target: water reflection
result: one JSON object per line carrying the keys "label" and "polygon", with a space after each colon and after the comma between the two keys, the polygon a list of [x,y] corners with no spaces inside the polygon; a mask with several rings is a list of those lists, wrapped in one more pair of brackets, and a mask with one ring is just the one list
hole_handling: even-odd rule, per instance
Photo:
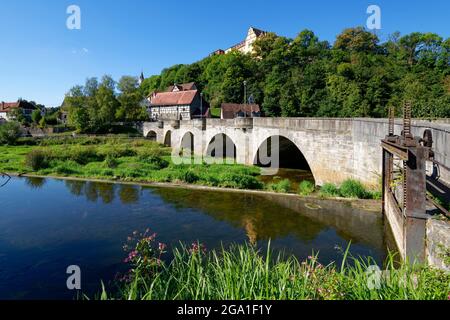
{"label": "water reflection", "polygon": [[123,184],[119,185],[106,183],[74,180],[66,180],[65,184],[70,193],[78,197],[84,196],[89,202],[96,202],[100,200],[105,204],[109,204],[113,203],[117,196],[122,204],[134,204],[139,202],[141,186],[129,185]]}
{"label": "water reflection", "polygon": [[13,178],[0,194],[0,298],[73,298],[66,288],[66,269],[68,265],[78,264],[83,270],[83,288],[98,292],[100,279],[107,283],[123,265],[124,254],[122,247],[128,236],[135,230],[150,228],[159,234],[158,240],[167,244],[172,248],[182,243],[202,242],[210,249],[219,249],[235,243],[251,242],[263,250],[270,239],[273,251],[290,253],[303,260],[314,251],[319,251],[321,262],[326,264],[336,260],[339,264],[342,254],[335,250],[335,246],[345,247],[351,239],[353,255],[373,256],[378,263],[384,259],[385,243],[381,215],[369,213],[347,203],[313,200],[303,201],[300,197],[280,195],[266,195],[238,192],[226,192],[172,188],[158,188],[73,180],[29,179]]}
{"label": "water reflection", "polygon": [[26,179],[26,183],[30,188],[35,189],[39,189],[43,187],[46,183],[46,179],[37,177],[27,177]]}
{"label": "water reflection", "polygon": [[208,192],[178,189],[159,188],[154,191],[167,202],[172,204],[179,208],[196,208],[220,221],[226,221],[234,226],[245,230],[250,243],[255,243],[262,240],[278,239],[292,235],[304,242],[309,243],[318,238],[321,233],[333,227],[345,241],[374,245],[379,248],[384,247],[383,226],[383,222],[379,214],[367,212],[346,202],[320,200],[320,199],[306,201],[297,197],[278,195],[260,195],[229,192]]}

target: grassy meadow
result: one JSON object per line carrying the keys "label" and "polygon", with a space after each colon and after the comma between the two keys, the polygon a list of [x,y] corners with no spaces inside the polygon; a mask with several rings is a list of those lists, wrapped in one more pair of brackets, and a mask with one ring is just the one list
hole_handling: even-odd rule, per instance
{"label": "grassy meadow", "polygon": [[185,164],[173,164],[171,157],[171,149],[149,140],[138,138],[132,139],[119,135],[104,137],[81,137],[75,138],[65,135],[55,137],[43,139],[25,138],[20,139],[15,145],[0,146],[0,171],[12,174],[30,174],[43,176],[70,177],[89,179],[100,179],[142,183],[151,182],[192,184],[215,187],[257,190],[264,190],[280,193],[296,193],[302,196],[316,195],[324,198],[337,197],[367,199],[380,199],[380,193],[372,190],[367,190],[359,181],[351,180],[346,181],[340,186],[327,185],[321,189],[316,188],[312,182],[306,180],[298,184],[298,188],[291,180],[278,177],[267,178],[260,175],[260,167],[235,164],[220,164],[213,161],[200,160],[198,165],[189,161]]}

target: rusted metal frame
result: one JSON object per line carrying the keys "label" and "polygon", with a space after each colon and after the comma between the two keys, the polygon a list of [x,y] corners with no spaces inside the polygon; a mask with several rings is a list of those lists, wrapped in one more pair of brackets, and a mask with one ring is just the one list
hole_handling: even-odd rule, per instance
{"label": "rusted metal frame", "polygon": [[409,159],[408,150],[408,148],[391,142],[387,140],[382,140],[382,145],[381,143],[382,148],[386,150],[390,153],[400,158],[401,160],[406,161]]}

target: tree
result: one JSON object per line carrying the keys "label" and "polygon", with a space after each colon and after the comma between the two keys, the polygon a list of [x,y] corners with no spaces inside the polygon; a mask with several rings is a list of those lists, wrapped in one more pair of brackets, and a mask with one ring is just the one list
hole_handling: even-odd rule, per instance
{"label": "tree", "polygon": [[145,108],[142,106],[142,102],[144,99],[143,90],[139,86],[137,78],[128,76],[124,76],[119,80],[118,87],[121,92],[118,97],[119,105],[116,112],[116,119],[122,121],[138,121],[143,120],[147,115]]}
{"label": "tree", "polygon": [[115,93],[115,88],[116,84],[112,77],[106,75],[102,77],[102,81],[94,97],[89,97],[88,104],[89,114],[89,118],[90,130],[93,132],[101,132],[109,129],[112,125],[115,120],[115,117],[119,103],[116,98]]}
{"label": "tree", "polygon": [[66,109],[68,112],[68,120],[69,124],[76,128],[77,132],[88,132],[89,128],[89,118],[87,106],[87,98],[84,93],[84,88],[81,86],[75,86],[67,93],[63,103],[63,109]]}
{"label": "tree", "polygon": [[17,140],[21,135],[21,131],[20,126],[18,122],[9,122],[0,126],[0,145],[14,145],[17,141]]}
{"label": "tree", "polygon": [[39,124],[39,122],[42,118],[41,110],[37,109],[33,111],[31,115],[32,122],[35,124]]}
{"label": "tree", "polygon": [[374,34],[364,30],[362,27],[357,27],[355,28],[350,28],[346,29],[339,35],[338,35],[335,43],[333,48],[351,52],[355,51],[358,52],[366,52],[364,53],[375,52],[378,48],[379,38]]}

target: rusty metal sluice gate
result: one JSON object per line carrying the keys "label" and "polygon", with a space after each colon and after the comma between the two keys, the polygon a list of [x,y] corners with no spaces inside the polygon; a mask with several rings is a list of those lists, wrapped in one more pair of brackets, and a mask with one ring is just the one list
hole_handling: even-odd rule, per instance
{"label": "rusty metal sluice gate", "polygon": [[403,122],[403,129],[400,135],[394,135],[395,124],[393,107],[389,111],[389,133],[381,143],[383,154],[382,164],[383,168],[382,178],[383,194],[383,212],[389,223],[399,250],[403,260],[425,262],[426,232],[426,222],[431,217],[427,212],[427,202],[432,204],[448,217],[448,211],[430,197],[427,196],[427,176],[426,169],[427,161],[437,164],[434,158],[432,130],[425,130],[423,137],[414,137],[411,128],[411,103],[406,103],[404,107]]}

